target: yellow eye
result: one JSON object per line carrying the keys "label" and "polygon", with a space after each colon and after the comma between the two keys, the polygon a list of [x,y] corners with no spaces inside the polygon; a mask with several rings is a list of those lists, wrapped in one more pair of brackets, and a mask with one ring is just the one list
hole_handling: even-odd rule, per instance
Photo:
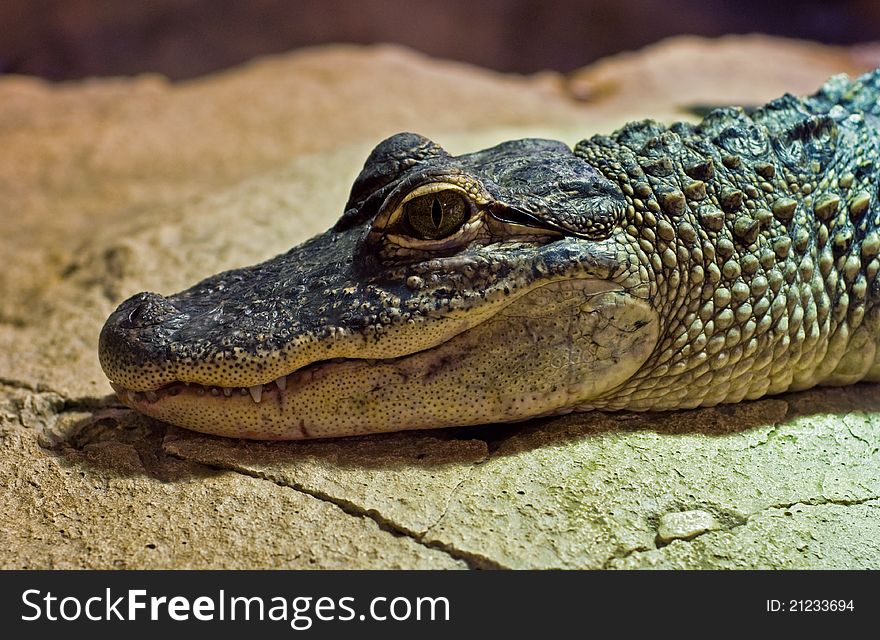
{"label": "yellow eye", "polygon": [[404,217],[414,236],[426,240],[442,239],[457,231],[467,219],[468,207],[464,197],[452,190],[445,190],[416,197],[404,204]]}

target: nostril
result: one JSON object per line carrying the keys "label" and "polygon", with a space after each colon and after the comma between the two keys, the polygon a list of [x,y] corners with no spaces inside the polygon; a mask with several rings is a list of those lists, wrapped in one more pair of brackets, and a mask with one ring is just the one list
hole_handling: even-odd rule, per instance
{"label": "nostril", "polygon": [[143,292],[123,302],[117,312],[121,318],[122,322],[130,328],[143,328],[163,323],[172,317],[181,313],[165,298],[161,295],[149,292]]}
{"label": "nostril", "polygon": [[108,378],[119,384],[129,387],[145,384],[141,371],[145,363],[155,362],[166,358],[171,335],[188,321],[188,316],[175,307],[169,300],[158,294],[145,292],[136,295],[126,300],[109,316],[102,329],[98,339],[99,360]]}
{"label": "nostril", "polygon": [[134,305],[132,309],[129,312],[127,316],[129,323],[136,324],[140,319],[142,315],[145,306],[142,302]]}

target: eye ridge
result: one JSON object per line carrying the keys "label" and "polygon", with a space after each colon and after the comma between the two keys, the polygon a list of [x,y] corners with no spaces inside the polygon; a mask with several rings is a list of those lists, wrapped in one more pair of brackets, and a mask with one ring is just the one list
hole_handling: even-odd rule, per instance
{"label": "eye ridge", "polygon": [[456,232],[467,220],[469,208],[465,199],[462,195],[452,190],[445,190],[416,197],[408,201],[404,206],[404,220],[406,224],[408,234],[424,240],[435,240],[447,237]]}

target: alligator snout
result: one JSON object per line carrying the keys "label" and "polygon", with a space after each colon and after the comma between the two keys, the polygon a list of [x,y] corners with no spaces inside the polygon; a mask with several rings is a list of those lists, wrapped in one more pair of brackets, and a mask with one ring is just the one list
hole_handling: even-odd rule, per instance
{"label": "alligator snout", "polygon": [[156,293],[142,292],[123,302],[110,316],[102,329],[99,339],[99,356],[103,369],[109,374],[112,381],[132,386],[133,380],[123,379],[114,372],[143,370],[151,363],[155,363],[158,358],[167,359],[171,337],[176,330],[188,320],[188,316],[177,309],[164,297]]}

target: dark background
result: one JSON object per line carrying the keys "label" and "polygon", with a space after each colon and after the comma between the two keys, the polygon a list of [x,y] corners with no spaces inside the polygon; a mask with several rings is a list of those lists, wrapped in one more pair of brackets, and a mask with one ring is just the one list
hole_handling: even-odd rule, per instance
{"label": "dark background", "polygon": [[117,0],[0,0],[0,72],[34,75],[57,80],[99,75],[128,75],[143,72],[159,72],[173,79],[191,78],[240,63],[259,55],[330,42],[372,43],[397,42],[435,56],[468,62],[502,71],[531,72],[547,69],[568,71],[615,52],[634,49],[675,34],[717,35],[760,32],[841,44],[880,40],[880,0],[805,0],[800,2],[765,0],[373,0],[153,0],[149,2]]}

